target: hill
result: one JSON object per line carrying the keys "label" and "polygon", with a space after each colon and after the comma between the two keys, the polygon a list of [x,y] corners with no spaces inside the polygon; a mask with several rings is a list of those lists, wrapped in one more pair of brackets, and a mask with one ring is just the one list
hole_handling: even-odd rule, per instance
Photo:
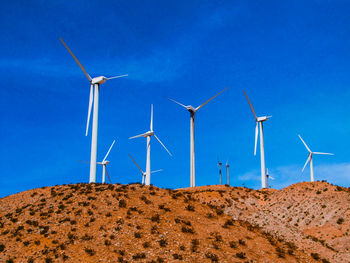
{"label": "hill", "polygon": [[[268,193],[241,188],[218,186],[199,187],[192,189],[168,190],[136,184],[130,185],[75,184],[34,189],[0,199],[0,262],[176,262],[180,261],[189,262],[317,262],[309,251],[298,249],[297,245],[267,233],[263,229],[246,221],[242,213],[240,219],[227,215],[229,209],[239,205],[241,210],[255,212],[260,207],[267,203],[265,195],[271,197],[278,192],[269,190]],[[233,197],[226,200],[224,196],[236,195],[256,201],[256,205],[245,201],[247,210],[243,209],[244,205]],[[219,200],[216,205],[210,203],[215,195]],[[220,201],[231,205],[221,205]]]}

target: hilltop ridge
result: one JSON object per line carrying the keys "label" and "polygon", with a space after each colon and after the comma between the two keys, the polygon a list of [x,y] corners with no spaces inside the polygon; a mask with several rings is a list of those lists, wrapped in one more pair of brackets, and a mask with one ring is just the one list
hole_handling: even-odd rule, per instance
{"label": "hilltop ridge", "polygon": [[335,186],[323,182],[297,184],[278,191],[270,189],[256,191],[246,188],[217,185],[173,190],[135,184],[130,185],[80,184],[46,187],[30,190],[0,199],[0,260],[11,262],[175,262],[306,262],[349,262],[348,234],[349,228],[349,207],[350,195],[348,189]]}

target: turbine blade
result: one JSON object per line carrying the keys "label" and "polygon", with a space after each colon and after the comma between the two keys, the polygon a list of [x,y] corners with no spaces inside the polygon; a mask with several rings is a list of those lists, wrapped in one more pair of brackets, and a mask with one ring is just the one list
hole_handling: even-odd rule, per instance
{"label": "turbine blade", "polygon": [[255,136],[255,144],[254,151],[254,155],[256,155],[257,146],[258,134],[258,127],[259,123],[257,122],[256,121]]}
{"label": "turbine blade", "polygon": [[184,105],[170,98],[167,98],[170,100],[183,107],[187,109],[188,108]]}
{"label": "turbine blade", "polygon": [[111,185],[112,183],[110,177],[107,171],[106,167],[105,166],[105,171],[110,183]]}
{"label": "turbine blade", "polygon": [[313,152],[313,154],[317,154],[328,155],[335,155],[333,153],[329,153],[317,152]]}
{"label": "turbine blade", "polygon": [[303,172],[308,162],[310,161],[311,157],[312,154],[310,153],[304,166],[302,170],[302,172]]}
{"label": "turbine blade", "polygon": [[125,75],[121,75],[107,78],[107,80],[119,78],[128,76],[128,74],[123,74]]}
{"label": "turbine blade", "polygon": [[130,154],[129,155],[130,157],[133,161],[140,171],[143,176],[144,174],[144,173],[140,167]]}
{"label": "turbine blade", "polygon": [[146,133],[138,135],[128,138],[130,139],[139,138],[140,137],[144,137]]}
{"label": "turbine blade", "polygon": [[269,179],[274,180],[275,180],[275,178],[271,176],[269,176]]}
{"label": "turbine blade", "polygon": [[310,153],[312,152],[305,142],[299,134],[298,135],[299,137],[307,149]]}
{"label": "turbine blade", "polygon": [[151,116],[150,127],[150,131],[153,131],[153,104],[151,104]]}
{"label": "turbine blade", "polygon": [[257,117],[255,113],[255,111],[247,95],[245,91],[243,89],[243,91],[248,102],[252,111],[256,121],[257,121]]}
{"label": "turbine blade", "polygon": [[155,138],[158,140],[158,141],[168,153],[171,157],[172,155],[170,152],[160,140],[154,133]]}
{"label": "turbine blade", "polygon": [[102,162],[104,162],[109,154],[115,142],[115,140],[114,140],[111,145],[109,149]]}
{"label": "turbine blade", "polygon": [[205,105],[219,95],[223,92],[227,90],[229,87],[227,87],[221,91],[211,98],[196,108],[196,111],[203,107]]}
{"label": "turbine blade", "polygon": [[60,39],[59,37],[60,40],[72,56],[76,62],[82,70],[90,82],[92,81],[90,80],[92,80],[90,76],[82,65],[73,53],[66,44],[61,37]]}
{"label": "turbine blade", "polygon": [[88,111],[87,123],[86,130],[86,136],[88,135],[89,123],[92,109],[93,97],[93,85],[91,85],[90,88],[89,104]]}
{"label": "turbine blade", "polygon": [[154,173],[160,172],[164,170],[162,169],[158,169],[160,170],[151,171],[151,174]]}

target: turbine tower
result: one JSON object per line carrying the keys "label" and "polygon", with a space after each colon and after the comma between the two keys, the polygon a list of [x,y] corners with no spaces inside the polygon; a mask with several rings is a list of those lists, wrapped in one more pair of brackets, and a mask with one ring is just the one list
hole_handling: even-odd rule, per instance
{"label": "turbine tower", "polygon": [[260,147],[261,167],[261,186],[262,188],[266,188],[266,184],[265,165],[265,160],[264,147],[263,128],[263,122],[268,120],[268,119],[272,117],[273,116],[267,116],[257,117],[255,113],[254,109],[245,91],[243,90],[244,93],[249,104],[255,119],[256,124],[255,133],[255,140],[254,155],[256,155],[257,143],[259,130],[260,132]]}
{"label": "turbine tower", "polygon": [[222,174],[221,169],[222,163],[218,161],[219,173],[219,182],[220,186],[222,183]]}
{"label": "turbine tower", "polygon": [[171,157],[172,155],[169,151],[156,135],[153,130],[153,103],[151,106],[151,113],[150,130],[147,132],[143,134],[137,135],[129,138],[129,139],[140,138],[138,137],[143,137],[147,138],[147,149],[146,168],[145,184],[150,186],[151,177],[150,179],[151,171],[151,146],[150,144],[151,140],[151,136],[154,136],[163,147],[168,153]]}
{"label": "turbine tower", "polygon": [[225,165],[226,166],[227,178],[227,184],[230,185],[229,180],[229,167],[228,160]]}
{"label": "turbine tower", "polygon": [[308,162],[310,161],[310,170],[311,182],[314,182],[314,178],[313,165],[313,160],[312,158],[313,154],[328,155],[335,155],[332,153],[314,152],[312,152],[300,135],[298,135],[301,140],[305,146],[309,153],[308,157],[304,166],[302,170],[302,172],[303,172]]}
{"label": "turbine tower", "polygon": [[168,98],[172,101],[188,110],[190,113],[190,187],[195,187],[195,146],[194,139],[195,141],[194,135],[194,131],[195,115],[199,109],[223,92],[229,88],[227,87],[211,98],[196,108],[191,105],[187,105],[187,106],[174,100],[170,98]]}
{"label": "turbine tower", "polygon": [[[142,175],[142,184],[146,183],[145,182],[145,178],[146,174],[141,168],[131,155],[129,154],[130,157],[135,164],[137,166],[140,171]],[[151,175],[153,173],[164,171],[162,169],[158,169],[160,170],[151,171]]]}
{"label": "turbine tower", "polygon": [[108,78],[103,76],[92,78],[90,76],[82,65],[73,53],[62,39],[61,37],[60,40],[69,52],[83,72],[89,81],[90,83],[90,89],[89,104],[87,121],[86,130],[86,136],[88,135],[88,131],[91,112],[92,108],[92,104],[94,104],[93,115],[92,134],[91,151],[90,168],[90,172],[89,183],[96,183],[96,171],[97,149],[97,141],[98,119],[99,93],[100,85],[104,83],[108,80],[123,77],[129,75],[123,75],[111,77]]}

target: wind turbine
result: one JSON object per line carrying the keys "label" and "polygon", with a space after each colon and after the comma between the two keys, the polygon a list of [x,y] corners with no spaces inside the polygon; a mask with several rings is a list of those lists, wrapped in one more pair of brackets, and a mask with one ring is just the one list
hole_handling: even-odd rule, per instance
{"label": "wind turbine", "polygon": [[[131,155],[129,154],[130,157],[135,164],[138,168],[140,171],[142,175],[142,184],[146,183],[145,182],[146,173],[143,171]],[[153,171],[151,171],[151,175],[153,173],[164,171],[161,169]]]}
{"label": "wind turbine", "polygon": [[269,178],[272,180],[276,179],[275,178],[269,175],[268,170],[267,168],[266,170],[266,174],[267,188],[269,188]]}
{"label": "wind turbine", "polygon": [[228,160],[225,165],[226,166],[227,176],[227,184],[229,185],[230,184],[229,181],[229,167]]}
{"label": "wind turbine", "polygon": [[222,174],[221,169],[222,163],[218,161],[219,172],[219,176],[220,180],[219,178],[220,186],[222,183]]}
{"label": "wind turbine", "polygon": [[91,151],[90,168],[90,172],[89,183],[96,183],[96,171],[97,149],[97,141],[98,119],[99,92],[100,85],[104,83],[108,80],[123,77],[129,75],[123,75],[111,77],[108,78],[103,76],[99,76],[92,79],[85,69],[76,57],[63,40],[60,37],[60,40],[69,52],[83,72],[89,81],[90,83],[90,87],[89,104],[87,121],[86,130],[86,136],[88,135],[88,131],[91,112],[92,108],[92,104],[94,104],[93,115],[92,134]]}
{"label": "wind turbine", "polygon": [[211,98],[196,108],[191,105],[187,105],[187,106],[174,100],[170,98],[167,98],[170,100],[183,107],[189,111],[190,113],[190,187],[194,187],[195,185],[195,154],[194,133],[194,129],[195,115],[199,109],[223,92],[229,88],[227,87]]}
{"label": "wind turbine", "polygon": [[150,143],[151,141],[151,136],[154,136],[163,147],[168,153],[171,157],[172,155],[169,151],[156,135],[153,130],[153,103],[151,106],[151,113],[150,130],[147,132],[143,134],[137,135],[129,138],[129,139],[140,138],[138,137],[143,137],[147,138],[147,149],[146,168],[145,184],[150,186],[151,177],[150,179],[151,171],[151,155],[150,157],[151,151]]}
{"label": "wind turbine", "polygon": [[314,182],[313,164],[313,160],[312,158],[313,154],[328,155],[335,155],[332,153],[314,152],[312,152],[300,135],[298,135],[301,140],[302,141],[306,148],[309,152],[309,154],[305,164],[302,170],[302,172],[303,172],[308,162],[310,161],[310,170],[311,182]]}
{"label": "wind turbine", "polygon": [[[109,164],[109,161],[105,159],[108,157],[108,156],[115,142],[115,140],[114,140],[111,145],[103,160],[101,161],[103,162],[97,162],[97,164],[102,165],[103,170],[102,173],[102,183],[105,183],[105,175],[106,173],[110,182],[111,183],[112,183],[106,168],[107,164]],[[90,163],[87,161],[81,161],[79,162]]]}
{"label": "wind turbine", "polygon": [[243,90],[244,93],[249,104],[253,114],[256,122],[255,135],[255,140],[254,155],[256,155],[257,144],[259,129],[260,131],[260,147],[261,167],[261,186],[262,188],[266,188],[266,184],[265,165],[265,160],[264,147],[263,128],[263,122],[268,120],[268,119],[272,117],[273,116],[267,116],[257,117],[255,113],[254,109],[245,91]]}

